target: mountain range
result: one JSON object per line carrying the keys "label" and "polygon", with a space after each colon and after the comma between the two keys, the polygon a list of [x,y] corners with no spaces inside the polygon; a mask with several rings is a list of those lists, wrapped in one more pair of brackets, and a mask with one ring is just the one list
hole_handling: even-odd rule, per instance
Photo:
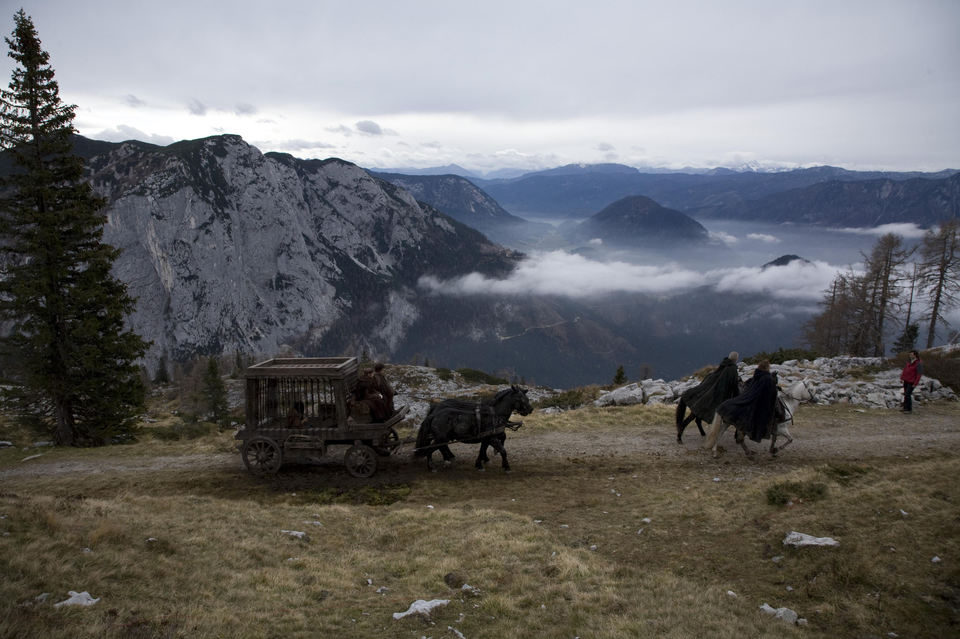
{"label": "mountain range", "polygon": [[[182,362],[198,355],[243,353],[262,357],[288,352],[310,355],[364,354],[397,362],[475,368],[557,387],[607,382],[617,367],[676,378],[717,359],[734,345],[744,353],[793,345],[801,321],[762,295],[745,291],[720,293],[705,285],[682,295],[636,293],[575,297],[524,290],[465,294],[457,288],[514,275],[527,256],[507,246],[535,249],[538,235],[552,226],[526,220],[493,193],[515,202],[521,195],[541,206],[560,197],[556,190],[573,198],[562,214],[590,217],[585,223],[564,225],[573,242],[600,241],[629,248],[650,238],[659,243],[702,241],[706,230],[688,213],[691,208],[708,215],[732,216],[732,205],[791,193],[798,206],[779,209],[787,220],[820,203],[806,189],[832,186],[830,197],[871,198],[870,179],[827,179],[848,173],[828,168],[791,174],[646,175],[615,164],[592,170],[577,166],[517,179],[487,182],[448,175],[409,176],[371,172],[341,159],[305,160],[284,154],[262,153],[235,135],[222,135],[160,147],[140,142],[109,143],[76,137],[74,150],[86,159],[92,187],[107,200],[105,240],[123,251],[114,268],[138,301],[129,324],[152,343],[145,366],[154,374],[162,358]],[[911,193],[925,190],[928,201],[946,211],[956,204],[954,174],[938,177],[875,178],[894,183],[886,198],[891,202],[918,201]],[[665,199],[633,192],[643,182]],[[453,284],[442,290],[425,286],[424,278]],[[11,171],[10,159],[0,153],[0,174]],[[851,192],[834,184],[864,186]]]}
{"label": "mountain range", "polygon": [[879,222],[913,222],[926,226],[938,220],[960,215],[960,176],[955,169],[933,173],[857,172],[828,166],[769,173],[717,170],[706,173],[643,173],[634,168],[621,165],[571,166],[530,174],[513,179],[471,180],[506,209],[521,217],[546,218],[584,218],[627,196],[645,195],[665,207],[681,211],[694,217],[715,216],[730,219],[761,219],[833,226],[872,226]]}

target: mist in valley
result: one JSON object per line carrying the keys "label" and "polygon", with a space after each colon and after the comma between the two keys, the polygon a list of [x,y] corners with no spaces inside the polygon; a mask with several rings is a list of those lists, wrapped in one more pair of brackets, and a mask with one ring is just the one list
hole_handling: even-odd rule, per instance
{"label": "mist in valley", "polygon": [[[511,247],[523,251],[526,257],[508,278],[498,279],[472,274],[449,280],[423,278],[419,286],[432,295],[528,303],[535,298],[548,299],[561,314],[547,321],[530,320],[511,335],[499,336],[497,348],[470,350],[483,366],[517,377],[559,387],[609,382],[621,364],[630,380],[651,377],[673,379],[686,376],[704,366],[713,365],[733,349],[745,356],[781,348],[803,347],[803,326],[819,310],[818,303],[838,273],[856,269],[881,234],[895,231],[909,247],[918,244],[924,231],[911,224],[863,229],[835,229],[797,225],[718,220],[699,220],[709,231],[710,241],[700,244],[669,243],[632,249],[612,249],[596,240],[575,245],[565,240],[562,230],[573,222],[541,216],[535,221],[552,229],[534,240],[529,237]],[[562,352],[564,343],[591,351],[591,357],[565,360]],[[465,347],[452,345],[446,356],[466,357]],[[786,254],[800,257],[784,264],[764,266]],[[508,369],[499,368],[505,360],[513,365]],[[560,346],[548,345],[547,336]]]}

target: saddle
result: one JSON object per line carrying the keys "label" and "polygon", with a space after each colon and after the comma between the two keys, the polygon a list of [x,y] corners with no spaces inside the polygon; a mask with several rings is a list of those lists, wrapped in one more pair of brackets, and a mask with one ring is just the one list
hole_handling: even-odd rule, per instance
{"label": "saddle", "polygon": [[774,410],[774,424],[779,424],[783,422],[787,421],[787,408],[785,402],[778,395]]}

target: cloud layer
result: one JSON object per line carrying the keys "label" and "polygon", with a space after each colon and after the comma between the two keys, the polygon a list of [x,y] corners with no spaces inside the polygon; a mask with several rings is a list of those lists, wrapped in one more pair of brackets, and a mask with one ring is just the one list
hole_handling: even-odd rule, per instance
{"label": "cloud layer", "polygon": [[638,293],[656,295],[680,294],[700,286],[712,286],[716,291],[749,294],[764,294],[781,300],[817,301],[841,269],[824,262],[795,261],[783,266],[760,268],[722,268],[702,272],[675,265],[652,266],[632,264],[620,261],[602,262],[561,251],[533,253],[506,279],[495,279],[476,273],[449,280],[440,280],[431,276],[421,278],[419,286],[430,293],[448,295],[512,295],[531,294],[581,298],[597,297],[614,293]]}
{"label": "cloud layer", "polygon": [[[292,151],[283,142],[306,138],[334,147],[332,153],[365,166],[435,166],[456,163],[479,171],[509,165],[532,169],[574,162],[620,162],[637,166],[811,165],[926,170],[960,166],[960,83],[954,62],[960,58],[960,3],[944,0],[867,0],[780,2],[752,0],[663,2],[616,0],[595,4],[557,0],[545,11],[541,3],[488,0],[480,4],[367,0],[344,3],[287,0],[275,5],[255,1],[132,3],[127,0],[28,0],[23,3],[50,53],[64,99],[79,106],[76,125],[84,136],[124,126],[158,138],[187,139],[227,131],[257,142],[264,151]],[[8,76],[12,62],[3,58],[0,72]],[[10,21],[17,4],[0,16]]]}

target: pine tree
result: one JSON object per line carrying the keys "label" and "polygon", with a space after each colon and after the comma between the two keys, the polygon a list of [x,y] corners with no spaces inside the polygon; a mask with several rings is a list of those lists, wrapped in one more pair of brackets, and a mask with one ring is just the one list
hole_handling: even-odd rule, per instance
{"label": "pine tree", "polygon": [[167,353],[164,351],[161,356],[158,364],[156,373],[153,380],[153,383],[158,385],[169,384],[171,380],[168,369],[169,363]]}
{"label": "pine tree", "polygon": [[15,29],[7,40],[10,56],[16,63],[8,89],[0,90],[0,146],[14,159],[14,174],[4,181],[5,196],[0,203],[0,321],[8,321],[9,333],[0,344],[15,365],[6,369],[2,401],[18,419],[47,433],[60,445],[97,445],[130,438],[135,433],[146,393],[135,361],[143,356],[147,345],[139,336],[124,328],[124,319],[135,306],[124,285],[110,274],[119,251],[101,241],[106,217],[101,211],[104,203],[83,179],[83,161],[71,152],[75,106],[62,104],[53,71],[30,17],[21,10],[14,17]]}
{"label": "pine tree", "polygon": [[914,350],[916,340],[919,334],[919,324],[915,323],[911,324],[908,323],[905,327],[903,333],[892,346],[895,353],[905,353]]}
{"label": "pine tree", "polygon": [[620,385],[624,384],[627,380],[625,372],[623,365],[619,365],[617,369],[613,381],[613,385]]}
{"label": "pine tree", "polygon": [[222,427],[227,425],[229,409],[226,389],[221,376],[218,362],[216,357],[210,357],[203,378],[203,395],[206,402],[206,406],[212,417],[213,421]]}

